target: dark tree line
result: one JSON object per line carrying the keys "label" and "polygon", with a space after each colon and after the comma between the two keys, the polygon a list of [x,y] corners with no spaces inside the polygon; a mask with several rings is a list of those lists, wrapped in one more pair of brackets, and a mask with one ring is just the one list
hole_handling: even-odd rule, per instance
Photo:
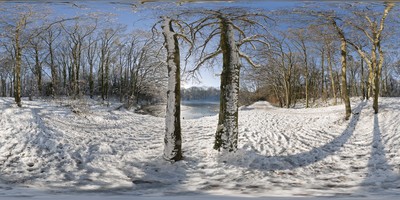
{"label": "dark tree line", "polygon": [[183,88],[181,90],[181,99],[184,100],[190,101],[193,100],[203,100],[218,101],[220,98],[220,90],[216,89],[218,88],[208,87],[198,87],[192,86],[194,87],[186,88],[187,89]]}

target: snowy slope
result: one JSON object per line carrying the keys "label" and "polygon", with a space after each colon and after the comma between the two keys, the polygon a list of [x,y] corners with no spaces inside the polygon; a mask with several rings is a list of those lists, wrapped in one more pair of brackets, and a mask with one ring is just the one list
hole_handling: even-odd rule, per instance
{"label": "snowy slope", "polygon": [[41,101],[24,101],[23,108],[17,108],[11,98],[0,98],[0,197],[26,196],[37,197],[48,197],[44,194],[58,194],[65,195],[68,191],[91,200],[87,192],[93,192],[97,194],[120,195],[160,196],[161,200],[164,196],[203,195],[207,198],[222,199],[219,195],[260,197],[267,196],[318,196],[387,198],[400,195],[400,98],[381,98],[381,109],[378,115],[373,114],[371,102],[353,102],[353,116],[349,122],[342,119],[344,109],[342,105],[321,108],[301,109],[286,109],[274,108],[266,102],[260,102],[240,109],[239,124],[240,136],[239,151],[230,156],[223,157],[212,149],[214,131],[217,124],[217,116],[182,120],[184,161],[172,163],[162,160],[164,125],[164,119],[145,115],[139,115],[129,111],[100,106],[94,102],[77,105],[77,102]]}

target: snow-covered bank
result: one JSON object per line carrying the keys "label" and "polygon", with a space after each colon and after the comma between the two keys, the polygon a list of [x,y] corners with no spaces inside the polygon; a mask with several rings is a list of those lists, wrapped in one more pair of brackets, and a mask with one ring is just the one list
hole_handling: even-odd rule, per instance
{"label": "snow-covered bank", "polygon": [[[33,101],[24,101],[23,108],[17,108],[13,103],[13,98],[0,98],[0,197],[21,196],[48,197],[42,194],[60,194],[65,197],[66,192],[76,192],[91,199],[92,192],[113,194],[116,199],[122,199],[131,195],[139,195],[145,199],[187,195],[203,195],[219,199],[219,195],[264,197],[262,196],[314,196],[363,197],[367,196],[385,198],[400,194],[400,98],[381,98],[381,109],[378,115],[373,114],[371,102],[355,102],[353,115],[350,121],[343,121],[343,105],[320,108],[302,109],[282,109],[273,107],[264,101],[240,109],[239,126],[240,131],[239,151],[229,157],[222,157],[212,149],[213,139],[218,116],[182,120],[184,161],[171,164],[161,159],[164,130],[164,119],[145,115],[141,115],[125,110],[115,110],[113,106],[105,107],[89,105],[83,112],[73,112],[75,108],[55,102]],[[155,195],[160,197],[145,197],[141,195]]]}

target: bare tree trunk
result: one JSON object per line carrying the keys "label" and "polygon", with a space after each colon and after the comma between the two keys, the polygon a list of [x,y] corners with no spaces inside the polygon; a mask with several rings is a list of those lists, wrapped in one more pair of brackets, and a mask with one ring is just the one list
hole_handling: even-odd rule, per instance
{"label": "bare tree trunk", "polygon": [[37,44],[34,48],[35,54],[35,74],[37,82],[38,93],[40,93],[37,95],[42,95],[42,67],[39,58],[39,50]]}
{"label": "bare tree trunk", "polygon": [[[72,54],[73,60],[72,59],[72,64],[73,65],[69,66],[69,79],[70,89],[69,93],[70,95],[72,94],[74,98],[76,98],[75,93],[76,76],[75,73],[77,59],[76,58],[76,50],[73,50]],[[76,48],[75,46],[74,49]]]}
{"label": "bare tree trunk", "polygon": [[[341,77],[339,76],[339,72],[336,72],[336,81],[339,85],[338,86],[338,93],[341,94],[342,94],[341,81]],[[340,103],[342,103],[343,102],[343,98],[340,98]]]}
{"label": "bare tree trunk", "polygon": [[105,70],[105,86],[104,91],[106,99],[110,98],[109,97],[109,81],[110,77],[109,74],[110,68],[109,70],[110,66],[110,52],[108,52],[107,55]]}
{"label": "bare tree trunk", "polygon": [[216,131],[214,149],[232,152],[237,150],[238,138],[238,105],[239,83],[240,68],[241,66],[239,56],[239,52],[234,37],[234,29],[231,20],[227,19],[222,16],[219,16],[220,20],[221,33],[220,44],[223,56],[223,67],[221,77],[221,83],[220,88],[221,92],[220,99],[220,106],[218,126]]}
{"label": "bare tree trunk", "polygon": [[[378,98],[379,98],[380,84],[382,69],[384,61],[384,53],[381,48],[380,42],[380,38],[379,38],[375,40],[376,46],[378,50],[380,59],[376,66],[375,77],[375,87],[374,96],[373,107],[376,115],[379,111]],[[387,8],[386,7],[385,12],[387,11],[388,12],[386,9],[389,9]]]}
{"label": "bare tree trunk", "polygon": [[380,84],[381,70],[376,66],[375,76],[374,81],[374,93],[373,106],[374,112],[376,115],[379,111],[378,100],[379,96]]}
{"label": "bare tree trunk", "polygon": [[58,95],[58,79],[57,70],[54,61],[54,54],[52,44],[50,41],[49,46],[50,64],[52,80],[51,94],[52,92],[53,97]]}
{"label": "bare tree trunk", "polygon": [[120,78],[119,81],[119,96],[120,102],[123,102],[124,101],[123,88],[125,87],[124,82],[125,79],[122,68],[121,66],[119,73]]}
{"label": "bare tree trunk", "polygon": [[14,77],[15,75],[14,82],[14,95],[15,101],[18,106],[18,107],[22,107],[21,98],[21,61],[22,63],[21,53],[22,49],[20,45],[20,31],[18,26],[15,35],[15,64]]}
{"label": "bare tree trunk", "polygon": [[325,57],[324,55],[325,53],[325,49],[322,49],[321,56],[321,96],[323,100],[326,100],[325,88],[324,84],[325,86],[325,70],[324,72],[325,68],[324,65],[325,59],[324,61]]}
{"label": "bare tree trunk", "polygon": [[309,82],[308,77],[309,79],[308,75],[309,71],[308,73],[308,67],[306,63],[305,76],[305,88],[306,104],[306,108],[309,108]]}
{"label": "bare tree trunk", "polygon": [[15,77],[15,73],[14,71],[16,70],[13,70],[13,74],[14,75],[10,76],[9,80],[10,78],[9,83],[10,81],[9,88],[9,96],[12,97],[14,96],[14,90],[13,92],[14,84]]}
{"label": "bare tree trunk", "polygon": [[67,65],[64,61],[62,70],[63,86],[63,93],[67,94]]}
{"label": "bare tree trunk", "polygon": [[166,118],[165,123],[166,123],[164,143],[164,148],[163,157],[167,160],[179,161],[183,159],[182,152],[181,147],[182,149],[181,127],[180,122],[180,55],[178,39],[176,34],[173,29],[172,24],[172,20],[167,17],[163,17],[163,23],[162,28],[165,41],[165,47],[167,51],[168,84],[167,97]]}
{"label": "bare tree trunk", "polygon": [[343,34],[342,36],[341,34],[341,55],[342,73],[341,81],[342,83],[341,88],[342,96],[343,101],[344,99],[345,107],[345,119],[348,121],[351,115],[351,108],[348,91],[347,86],[347,80],[346,76],[347,72],[346,73],[347,63],[347,59],[346,61],[347,53],[347,48],[346,41]]}
{"label": "bare tree trunk", "polygon": [[78,97],[80,97],[80,73],[81,57],[81,50],[82,46],[81,42],[79,42],[77,55],[76,60],[77,58],[76,63],[76,68],[75,75],[76,73],[75,84],[75,93],[74,95]]}
{"label": "bare tree trunk", "polygon": [[6,97],[7,86],[6,85],[6,79],[2,77],[1,78],[1,95],[2,97]]}
{"label": "bare tree trunk", "polygon": [[328,64],[330,75],[331,83],[332,93],[334,100],[334,105],[338,104],[337,103],[336,93],[335,82],[333,73],[332,64],[331,56],[331,52],[332,51],[328,50],[328,55],[327,60],[328,58]]}
{"label": "bare tree trunk", "polygon": [[105,100],[104,87],[104,53],[103,51],[105,50],[102,50],[102,53],[100,63],[101,63],[99,68],[100,72],[100,87],[102,100]]}
{"label": "bare tree trunk", "polygon": [[88,82],[89,80],[89,88],[90,98],[93,98],[94,92],[94,84],[93,71],[94,65],[93,63],[89,63],[89,75],[88,80],[89,78]]}
{"label": "bare tree trunk", "polygon": [[304,57],[305,73],[305,90],[306,104],[306,108],[309,108],[309,77],[309,73],[308,58],[307,49],[303,37],[301,41],[301,45],[303,52]]}
{"label": "bare tree trunk", "polygon": [[291,90],[290,75],[286,75],[285,73],[284,87],[285,89],[285,100],[286,108],[289,108],[291,103]]}
{"label": "bare tree trunk", "polygon": [[362,58],[361,58],[360,62],[361,68],[361,86],[362,96],[362,100],[365,100],[366,98],[365,84],[364,81],[364,65],[363,67],[364,63],[362,62],[364,62]]}

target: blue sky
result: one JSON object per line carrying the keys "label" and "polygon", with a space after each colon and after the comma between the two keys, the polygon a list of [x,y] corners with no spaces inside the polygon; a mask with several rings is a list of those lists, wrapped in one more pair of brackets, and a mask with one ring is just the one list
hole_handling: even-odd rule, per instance
{"label": "blue sky", "polygon": [[[151,28],[157,20],[157,16],[160,15],[164,8],[173,8],[177,6],[175,3],[163,3],[158,2],[154,3],[136,4],[137,7],[127,4],[136,1],[120,1],[116,4],[111,2],[117,2],[115,1],[100,0],[102,1],[74,1],[68,4],[62,3],[55,3],[48,5],[54,9],[54,15],[59,16],[66,16],[66,17],[78,14],[82,14],[92,12],[99,12],[112,13],[116,15],[116,22],[127,25],[128,30],[137,29],[151,30]],[[205,8],[210,9],[221,7],[243,7],[253,9],[261,8],[269,10],[292,7],[304,1],[238,1],[233,3],[225,2],[213,2],[191,3],[183,4],[181,7]],[[221,67],[215,66],[213,70],[203,68],[200,72],[199,81],[184,80],[181,85],[184,87],[196,86],[219,87],[220,80],[218,75],[221,71]],[[64,1],[55,1],[58,2],[66,2]]]}

